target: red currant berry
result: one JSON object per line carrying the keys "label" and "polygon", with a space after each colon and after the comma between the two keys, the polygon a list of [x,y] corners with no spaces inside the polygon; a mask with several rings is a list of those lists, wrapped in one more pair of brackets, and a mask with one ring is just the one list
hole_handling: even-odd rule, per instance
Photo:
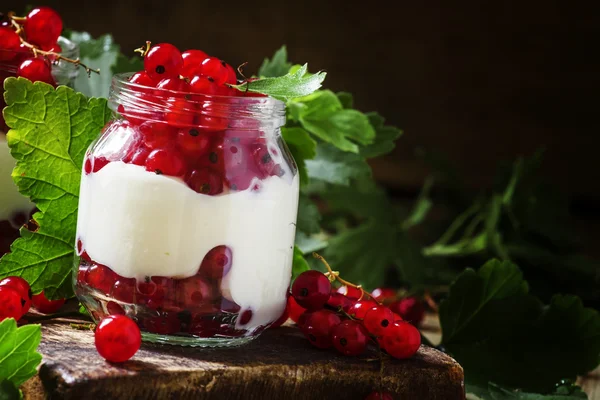
{"label": "red currant berry", "polygon": [[145,318],[143,321],[143,325],[145,329],[149,332],[157,334],[166,335],[173,334],[179,332],[181,327],[181,322],[175,313],[165,313],[163,315]]}
{"label": "red currant berry", "polygon": [[229,124],[228,119],[210,115],[200,114],[200,125],[204,129],[210,132],[219,132],[224,130],[228,128]]}
{"label": "red currant berry", "polygon": [[330,280],[321,272],[313,270],[309,270],[302,273],[296,278],[292,286],[291,293],[299,305],[309,310],[317,310],[323,307],[329,299],[331,288]]}
{"label": "red currant berry", "polygon": [[19,291],[13,287],[5,286],[0,286],[0,322],[7,318],[13,318],[18,321],[23,315],[23,299]]}
{"label": "red currant berry", "polygon": [[139,126],[139,130],[142,135],[142,141],[149,149],[154,149],[166,147],[175,137],[177,130],[178,129],[163,122],[158,122],[148,121]]}
{"label": "red currant berry", "polygon": [[257,176],[257,172],[250,169],[245,170],[240,170],[237,174],[227,171],[228,176],[227,181],[227,186],[233,191],[242,191],[247,189],[256,182]]}
{"label": "red currant berry", "polygon": [[29,311],[31,304],[32,297],[32,293],[29,285],[27,281],[20,277],[14,276],[10,276],[0,281],[0,287],[6,286],[16,290],[20,294],[21,298],[22,310],[22,315],[25,315]]}
{"label": "red currant berry", "polygon": [[148,88],[152,88],[156,86],[155,81],[151,78],[148,75],[145,71],[135,72],[129,79],[129,82],[136,85],[138,85],[141,87],[136,87],[136,90],[146,93],[152,93]]}
{"label": "red currant berry", "polygon": [[30,11],[26,17],[23,26],[28,41],[39,46],[43,46],[52,45],[56,43],[63,29],[63,23],[61,18],[56,11],[48,7],[37,7]]}
{"label": "red currant berry", "polygon": [[279,327],[285,323],[289,318],[289,315],[286,307],[280,317],[269,326],[270,329],[274,329]]}
{"label": "red currant berry", "polygon": [[46,314],[50,314],[54,313],[60,309],[66,300],[64,299],[50,300],[46,298],[43,291],[42,292],[32,297],[32,306],[37,310],[42,313]]}
{"label": "red currant berry", "polygon": [[[182,92],[180,95],[183,95],[183,92],[188,92],[190,91],[190,85],[184,80],[177,77],[168,77],[170,78],[165,78],[160,81],[157,85],[157,89],[164,90],[179,92]],[[169,94],[169,96],[177,96],[177,94]]]}
{"label": "red currant berry", "polygon": [[134,298],[136,291],[136,280],[133,278],[128,278],[118,277],[117,281],[113,285],[110,293],[111,297],[122,302],[130,304],[134,304]]}
{"label": "red currant berry", "polygon": [[362,300],[356,302],[350,309],[348,312],[350,315],[354,315],[355,317],[360,319],[364,319],[367,312],[373,308],[378,306],[377,302],[370,300]]}
{"label": "red currant berry", "polygon": [[344,295],[353,300],[357,300],[362,297],[362,293],[361,289],[356,288],[349,286],[340,286],[342,287],[338,288],[337,292]]}
{"label": "red currant berry", "polygon": [[396,319],[396,315],[388,308],[384,306],[376,306],[369,309],[364,318],[363,323],[366,329],[372,334],[376,336],[383,336],[387,328],[391,326]]}
{"label": "red currant berry", "polygon": [[199,305],[203,303],[209,303],[215,299],[216,295],[215,291],[209,283],[203,279],[197,276],[193,276],[188,278],[180,280],[177,283],[176,293],[178,293],[179,303],[181,306],[188,307]]}
{"label": "red currant berry", "polygon": [[150,153],[150,150],[146,148],[142,147],[142,148],[137,149],[133,155],[132,156],[130,163],[134,165],[143,166],[146,164],[146,161]]}
{"label": "red currant berry", "polygon": [[152,47],[146,55],[144,59],[144,68],[149,77],[156,81],[169,77],[177,77],[180,73],[183,63],[182,55],[178,49],[171,44],[165,43],[161,43]]}
{"label": "red currant berry", "polygon": [[202,61],[201,68],[201,74],[213,77],[217,85],[221,85],[226,82],[230,75],[229,71],[225,62],[215,57],[209,57]]}
{"label": "red currant berry", "polygon": [[228,174],[237,175],[248,170],[249,149],[238,141],[233,141],[229,139],[226,139],[223,144],[223,149],[224,167]]}
{"label": "red currant berry", "polygon": [[421,337],[418,329],[408,322],[402,321],[398,321],[390,325],[380,341],[381,345],[389,354],[398,359],[404,359],[413,356],[419,349],[421,342]]}
{"label": "red currant berry", "polygon": [[354,301],[343,295],[339,293],[332,291],[329,298],[327,302],[328,305],[337,309],[341,308],[344,311],[348,313],[354,304]]}
{"label": "red currant berry", "polygon": [[424,318],[425,313],[425,309],[424,305],[422,301],[415,297],[411,296],[400,300],[393,303],[389,306],[391,310],[397,314],[402,317],[402,319],[411,323],[416,326],[419,326],[422,322]]}
{"label": "red currant berry", "polygon": [[182,157],[173,150],[157,149],[150,153],[146,161],[146,170],[160,174],[171,176],[182,176],[185,170],[185,165]]}
{"label": "red currant berry", "polygon": [[180,74],[186,77],[191,78],[194,73],[199,70],[203,61],[209,56],[206,53],[200,50],[193,49],[191,50],[187,50],[182,53],[183,65]]}
{"label": "red currant berry", "polygon": [[123,308],[117,303],[113,301],[109,301],[106,306],[108,314],[111,315],[126,315],[126,314]]}
{"label": "red currant berry", "polygon": [[241,313],[241,314],[238,321],[240,325],[244,325],[248,324],[251,320],[253,316],[253,314],[252,310],[246,310]]}
{"label": "red currant berry", "polygon": [[18,66],[17,76],[22,77],[28,79],[33,82],[40,81],[51,85],[56,86],[56,84],[51,74],[51,70],[50,66],[47,62],[42,59],[38,58],[32,58],[24,61]]}
{"label": "red currant berry", "polygon": [[299,325],[300,317],[305,313],[306,309],[300,306],[296,301],[293,296],[290,295],[287,300],[287,306],[286,308],[288,312],[290,319]]}
{"label": "red currant berry", "polygon": [[92,171],[93,173],[97,173],[99,171],[104,167],[110,162],[106,157],[97,157],[93,159],[93,167]]}
{"label": "red currant berry", "polygon": [[20,46],[20,39],[18,34],[10,28],[6,27],[0,27],[0,61],[8,61],[12,60],[17,56],[17,52]]}
{"label": "red currant berry", "polygon": [[350,320],[346,320],[335,326],[332,330],[333,345],[339,352],[345,355],[354,356],[362,354],[365,350],[368,342],[368,334],[364,327],[358,322]]}
{"label": "red currant berry", "polygon": [[95,334],[95,345],[99,354],[108,361],[113,362],[124,362],[130,359],[139,350],[141,343],[141,334],[137,325],[129,318],[123,315],[112,315],[101,320],[96,329]]}
{"label": "red currant berry", "polygon": [[190,91],[197,94],[206,95],[213,95],[217,94],[218,86],[214,79],[210,76],[202,75],[196,75],[191,78],[190,85]]}
{"label": "red currant berry", "polygon": [[216,195],[223,192],[223,179],[217,172],[209,168],[200,168],[202,169],[193,170],[186,176],[185,181],[190,188],[198,193],[209,195]]}
{"label": "red currant berry", "polygon": [[377,288],[371,293],[374,299],[380,303],[387,304],[388,304],[395,300],[396,296],[396,290],[389,288]]}
{"label": "red currant berry", "polygon": [[189,101],[184,99],[177,98],[175,99],[169,99],[167,106],[168,110],[165,115],[165,121],[172,126],[179,128],[185,128],[194,125],[195,116],[197,112],[194,104]]}
{"label": "red currant berry", "polygon": [[341,323],[341,318],[336,314],[328,310],[321,309],[319,310],[310,312],[309,314],[303,322],[302,330],[304,334],[314,346],[325,349],[331,347],[332,345],[331,333],[333,328]]}
{"label": "red currant berry", "polygon": [[195,128],[183,128],[178,130],[177,137],[177,143],[181,151],[188,156],[200,156],[206,153],[210,146],[210,139],[206,134],[201,134],[199,130]]}
{"label": "red currant berry", "polygon": [[224,245],[220,245],[212,249],[207,253],[202,262],[199,273],[213,280],[220,279],[226,275],[227,275],[231,268],[232,262],[232,252],[230,248]]}
{"label": "red currant berry", "polygon": [[99,264],[93,264],[89,269],[86,275],[86,281],[88,284],[90,286],[105,294],[109,294],[118,277],[111,269],[106,266]]}
{"label": "red currant berry", "polygon": [[392,395],[391,394],[387,392],[373,391],[364,399],[367,400],[394,400]]}
{"label": "red currant berry", "polygon": [[257,144],[253,146],[251,151],[254,158],[255,163],[261,173],[261,178],[265,178],[272,175],[276,165],[269,152],[266,145],[261,144]]}

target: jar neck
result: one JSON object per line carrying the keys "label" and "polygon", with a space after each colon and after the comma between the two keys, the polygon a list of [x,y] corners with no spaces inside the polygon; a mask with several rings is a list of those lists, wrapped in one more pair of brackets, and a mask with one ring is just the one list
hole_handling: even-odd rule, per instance
{"label": "jar neck", "polygon": [[129,82],[132,73],[126,74],[118,74],[113,77],[109,98],[109,106],[114,112],[127,118],[135,118],[142,121],[165,122],[170,123],[174,121],[179,127],[203,129],[213,127],[217,119],[225,129],[275,131],[285,124],[285,103],[269,97],[248,97],[205,95],[154,88]]}

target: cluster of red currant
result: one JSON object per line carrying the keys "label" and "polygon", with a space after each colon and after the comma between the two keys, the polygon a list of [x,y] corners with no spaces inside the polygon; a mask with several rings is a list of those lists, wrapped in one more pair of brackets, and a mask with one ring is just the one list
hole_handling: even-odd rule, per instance
{"label": "cluster of red currant", "polygon": [[[210,250],[204,258],[196,275],[183,279],[178,279],[156,276],[149,277],[144,281],[138,281],[134,278],[127,278],[120,276],[106,266],[92,261],[83,248],[82,242],[78,240],[78,252],[82,253],[76,281],[77,287],[82,289],[86,286],[103,296],[109,296],[112,300],[106,304],[106,311],[101,307],[89,310],[96,320],[109,315],[125,315],[127,308],[133,305],[137,307],[136,323],[147,332],[158,334],[179,334],[209,337],[219,334],[229,336],[242,336],[247,332],[242,329],[234,329],[231,324],[232,318],[240,312],[240,306],[222,295],[220,288],[221,280],[231,269],[233,257],[230,247],[218,246]],[[252,317],[252,310],[246,310],[238,317],[241,325],[248,323]]]}
{"label": "cluster of red currant", "polygon": [[[373,343],[393,357],[400,359],[408,358],[415,354],[420,347],[421,339],[418,329],[388,307],[382,304],[360,287],[340,278],[338,273],[333,271],[322,257],[315,254],[324,264],[329,271],[325,274],[315,270],[307,271],[299,275],[293,283],[288,301],[288,314],[314,346],[321,348],[334,348],[344,355],[357,356],[365,351],[369,343]],[[331,282],[338,280],[343,286],[337,291],[332,290]]]}
{"label": "cluster of red currant", "polygon": [[47,7],[40,7],[32,9],[27,16],[22,18],[8,14],[8,18],[0,23],[0,61],[4,66],[4,72],[0,71],[0,81],[9,76],[11,70],[16,71],[16,75],[24,77],[34,82],[41,81],[56,86],[51,73],[51,64],[62,51],[57,41],[62,31],[63,25],[62,19],[56,11]]}
{"label": "cluster of red currant", "polygon": [[[130,128],[135,134],[136,140],[131,141],[130,147],[124,150],[123,162],[143,166],[149,171],[159,174],[180,177],[196,192],[209,195],[217,195],[226,191],[259,190],[259,181],[272,176],[282,176],[285,169],[274,159],[280,156],[275,145],[270,145],[269,140],[259,129],[258,121],[247,118],[244,122],[247,126],[229,129],[229,121],[224,103],[233,96],[256,96],[226,86],[236,83],[236,73],[230,65],[199,50],[188,50],[181,53],[174,45],[163,43],[150,47],[149,42],[143,51],[145,70],[137,72],[129,78],[130,94],[128,103],[118,105],[118,112],[125,118],[110,129]],[[84,169],[87,174],[100,171],[110,161],[105,157],[98,156],[86,159]],[[149,111],[147,104],[158,105]]]}
{"label": "cluster of red currant", "polygon": [[28,312],[31,306],[41,313],[48,314],[56,312],[65,302],[65,298],[52,301],[47,299],[43,292],[33,296],[31,290],[27,281],[20,277],[14,276],[10,276],[0,281],[0,321],[9,318],[13,318],[18,321]]}

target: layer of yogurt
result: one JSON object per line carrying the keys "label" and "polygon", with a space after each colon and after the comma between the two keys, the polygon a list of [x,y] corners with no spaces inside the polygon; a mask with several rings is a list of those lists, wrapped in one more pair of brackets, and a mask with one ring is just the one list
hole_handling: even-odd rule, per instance
{"label": "layer of yogurt", "polygon": [[291,178],[270,177],[259,182],[260,191],[249,190],[213,196],[196,193],[180,179],[152,173],[139,166],[116,161],[110,163],[97,172],[89,175],[82,174],[77,233],[91,259],[107,266],[123,277],[142,279],[147,276],[164,276],[174,278],[184,278],[196,274],[205,255],[215,246],[228,245],[233,255],[231,271],[222,279],[222,295],[236,302],[243,311],[249,309],[254,313],[251,321],[241,328],[250,329],[276,320],[283,312],[290,280],[298,201],[299,178],[288,173],[284,175]]}
{"label": "layer of yogurt", "polygon": [[0,221],[5,220],[9,220],[14,215],[20,213],[28,213],[32,210],[34,206],[27,197],[20,194],[16,185],[13,180],[11,175],[16,163],[15,159],[10,154],[10,150],[8,146],[6,136],[4,132],[0,131]]}

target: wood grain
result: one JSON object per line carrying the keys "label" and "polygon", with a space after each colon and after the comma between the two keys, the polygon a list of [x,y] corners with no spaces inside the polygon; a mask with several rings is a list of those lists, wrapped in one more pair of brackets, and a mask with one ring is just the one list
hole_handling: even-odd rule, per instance
{"label": "wood grain", "polygon": [[37,379],[30,380],[23,388],[26,399],[48,398],[57,399],[103,398],[118,399],[228,399],[263,400],[275,399],[304,400],[337,398],[350,399],[363,399],[371,391],[380,386],[394,394],[396,400],[411,399],[430,400],[462,400],[464,396],[463,369],[453,359],[434,349],[422,346],[417,355],[409,360],[385,360],[383,374],[379,374],[380,364],[374,352],[359,358],[338,356],[333,350],[320,350],[312,347],[296,328],[286,326],[266,332],[257,340],[243,347],[228,349],[201,349],[145,344],[132,360],[121,365],[107,363],[99,357],[94,347],[92,332],[74,329],[64,322],[47,322],[43,327],[40,351],[44,357]]}

